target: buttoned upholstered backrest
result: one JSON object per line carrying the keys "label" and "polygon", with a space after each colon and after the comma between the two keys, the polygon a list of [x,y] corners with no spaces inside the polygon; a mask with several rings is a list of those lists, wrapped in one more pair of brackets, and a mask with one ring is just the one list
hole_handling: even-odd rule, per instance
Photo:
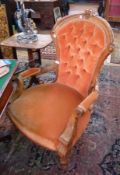
{"label": "buttoned upholstered backrest", "polygon": [[57,22],[53,29],[53,38],[55,42],[57,53],[57,57],[60,62],[59,65],[58,75],[57,82],[64,84],[71,87],[75,89],[79,92],[84,96],[86,96],[89,92],[91,88],[95,83],[96,76],[97,76],[101,66],[104,60],[111,51],[112,44],[113,40],[113,36],[111,28],[107,22],[108,21],[106,21],[99,17],[94,16],[91,11],[86,11],[86,13],[82,14],[68,16],[61,19]]}

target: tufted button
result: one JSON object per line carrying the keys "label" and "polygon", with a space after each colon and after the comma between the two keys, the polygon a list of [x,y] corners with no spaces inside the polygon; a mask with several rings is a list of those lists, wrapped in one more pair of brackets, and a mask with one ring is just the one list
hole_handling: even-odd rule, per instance
{"label": "tufted button", "polygon": [[85,68],[83,68],[83,72],[87,72]]}
{"label": "tufted button", "polygon": [[90,55],[90,51],[87,51],[86,54],[89,55]]}
{"label": "tufted button", "polygon": [[75,64],[74,69],[77,69],[77,65],[76,66]]}
{"label": "tufted button", "polygon": [[74,41],[78,40],[77,39],[77,36],[74,36]]}
{"label": "tufted button", "polygon": [[98,47],[98,45],[96,44],[92,44],[93,47]]}
{"label": "tufted button", "polygon": [[64,40],[66,38],[66,34],[64,34],[62,36]]}
{"label": "tufted button", "polygon": [[74,57],[74,55],[71,55],[70,58],[73,59]]}
{"label": "tufted button", "polygon": [[64,66],[67,66],[68,63],[63,63]]}
{"label": "tufted button", "polygon": [[94,31],[95,30],[89,32],[89,33],[92,38],[92,35],[94,35]]}
{"label": "tufted button", "polygon": [[88,41],[84,40],[83,43],[86,44],[87,42]]}
{"label": "tufted button", "polygon": [[83,63],[83,59],[79,59],[79,62],[82,63]]}
{"label": "tufted button", "polygon": [[76,74],[77,79],[80,79],[80,75],[78,74]]}
{"label": "tufted button", "polygon": [[68,51],[71,47],[71,45],[69,43],[67,46]]}
{"label": "tufted button", "polygon": [[78,53],[81,49],[80,46],[79,48],[77,48]]}
{"label": "tufted button", "polygon": [[67,74],[71,74],[71,72],[70,71],[66,71]]}

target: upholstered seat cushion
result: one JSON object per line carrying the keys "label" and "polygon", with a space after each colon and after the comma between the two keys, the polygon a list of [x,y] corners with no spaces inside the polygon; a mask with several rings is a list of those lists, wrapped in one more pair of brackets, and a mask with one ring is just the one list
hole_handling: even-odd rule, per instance
{"label": "upholstered seat cushion", "polygon": [[76,106],[82,101],[83,97],[75,90],[67,86],[58,83],[54,83],[52,84],[40,85],[33,87],[29,88],[29,89],[24,91],[22,95],[9,106],[9,114],[11,118],[22,132],[26,135],[32,140],[46,147],[46,142],[47,144],[49,149],[56,150],[55,145],[58,141],[58,139],[60,135],[63,131],[64,130],[68,120]]}

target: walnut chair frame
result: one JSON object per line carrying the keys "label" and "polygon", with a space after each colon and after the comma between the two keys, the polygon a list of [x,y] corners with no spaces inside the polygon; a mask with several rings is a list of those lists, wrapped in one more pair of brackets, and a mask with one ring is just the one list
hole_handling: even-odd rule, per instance
{"label": "walnut chair frame", "polygon": [[[113,48],[113,35],[112,30],[110,26],[107,21],[101,18],[94,15],[92,11],[86,9],[85,13],[68,16],[62,18],[57,21],[52,31],[52,35],[56,48],[58,61],[55,62],[55,64],[45,67],[35,68],[31,68],[19,74],[18,81],[18,86],[11,103],[8,108],[8,115],[23,134],[36,143],[58,153],[60,160],[62,164],[67,164],[67,156],[70,151],[86,128],[90,119],[90,115],[93,103],[95,102],[99,94],[99,91],[96,85],[96,81],[100,71],[101,67],[108,55],[112,52]],[[45,85],[37,85],[26,90],[24,89],[24,85],[23,80],[29,77],[45,73],[50,71],[55,71],[57,76],[55,82]],[[44,115],[44,112],[48,114]]]}

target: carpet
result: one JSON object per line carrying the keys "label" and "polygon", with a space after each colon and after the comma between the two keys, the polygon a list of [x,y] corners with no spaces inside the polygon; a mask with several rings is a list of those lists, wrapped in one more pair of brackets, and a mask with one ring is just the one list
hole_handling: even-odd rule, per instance
{"label": "carpet", "polygon": [[[23,136],[20,141],[16,140],[17,135],[18,137],[18,132],[16,131],[13,132],[13,139],[10,139],[0,142],[0,175],[120,175],[120,108],[119,110],[120,102],[120,71],[119,66],[104,66],[101,72],[99,79],[100,95],[97,101],[94,106],[90,122],[86,130],[82,136],[72,150],[69,159],[69,163],[66,169],[61,168],[56,154],[41,147],[36,145]],[[46,82],[54,80],[56,74],[52,73],[51,74],[47,74],[42,77],[42,81],[44,78]],[[8,162],[5,162],[6,156],[7,158],[9,152],[13,145],[16,145],[16,150],[10,157]]]}

